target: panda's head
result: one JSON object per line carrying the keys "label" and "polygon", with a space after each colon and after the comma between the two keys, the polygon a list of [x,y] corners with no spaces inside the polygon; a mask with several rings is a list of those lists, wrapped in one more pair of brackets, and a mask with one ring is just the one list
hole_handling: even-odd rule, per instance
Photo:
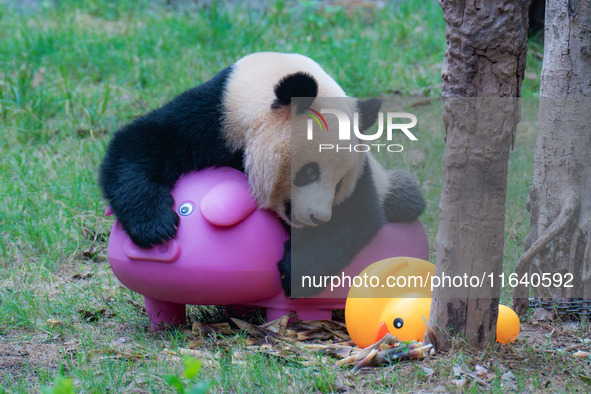
{"label": "panda's head", "polygon": [[[224,139],[232,150],[244,150],[244,164],[254,196],[261,207],[272,209],[285,221],[295,227],[315,226],[331,219],[333,207],[351,195],[363,170],[364,155],[343,151],[318,151],[318,143],[336,144],[337,133],[315,133],[313,145],[306,139],[307,109],[320,111],[323,98],[347,98],[345,92],[316,62],[302,55],[265,52],[249,55],[234,64],[224,92],[223,104],[224,108]],[[360,110],[357,100],[345,99],[339,102],[342,110],[353,120],[353,112]],[[361,113],[363,129],[374,123],[378,110],[374,108],[366,117]],[[325,116],[328,130],[338,130],[337,118],[333,116]],[[292,97],[310,97],[302,102],[292,103]],[[352,139],[350,144],[356,144],[358,140]]]}

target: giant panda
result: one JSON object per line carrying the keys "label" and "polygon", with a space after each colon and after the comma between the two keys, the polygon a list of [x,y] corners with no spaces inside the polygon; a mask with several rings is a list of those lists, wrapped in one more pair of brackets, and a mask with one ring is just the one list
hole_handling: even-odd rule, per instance
{"label": "giant panda", "polygon": [[[166,104],[136,119],[116,132],[108,147],[100,169],[99,181],[103,194],[129,237],[140,247],[148,248],[174,238],[179,221],[170,192],[180,175],[213,166],[230,166],[247,174],[253,195],[260,207],[273,210],[291,231],[291,240],[286,242],[284,255],[278,265],[285,294],[291,296],[292,258],[305,262],[303,269],[318,275],[337,274],[366,245],[386,221],[412,221],[422,213],[425,203],[417,184],[405,174],[386,171],[370,153],[340,155],[320,154],[314,150],[299,148],[303,141],[291,137],[295,122],[304,122],[305,111],[326,97],[347,97],[342,88],[313,60],[300,54],[264,52],[248,55],[221,71],[210,80],[181,94]],[[346,100],[344,110],[350,113],[357,110],[361,117],[360,128],[365,130],[375,122],[380,104],[374,100],[364,101]],[[309,98],[296,109],[292,97]],[[330,138],[328,133],[318,133],[319,138]]]}

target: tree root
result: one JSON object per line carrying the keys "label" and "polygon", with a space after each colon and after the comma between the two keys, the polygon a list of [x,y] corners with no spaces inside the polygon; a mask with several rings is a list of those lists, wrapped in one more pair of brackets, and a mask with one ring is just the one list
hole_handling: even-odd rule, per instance
{"label": "tree root", "polygon": [[583,299],[591,299],[591,220],[587,224],[587,232],[586,245],[583,260],[582,276],[583,294]]}
{"label": "tree root", "polygon": [[[576,196],[571,194],[565,197],[562,202],[560,214],[544,232],[532,244],[528,250],[523,253],[518,262],[515,271],[520,279],[525,273],[529,272],[530,265],[535,256],[552,240],[569,225],[579,208],[579,200]],[[518,286],[514,288],[513,299],[513,307],[520,316],[526,311],[528,304],[529,287],[523,286]]]}
{"label": "tree root", "polygon": [[[568,272],[574,273],[575,269],[576,259],[576,254],[579,241],[581,237],[585,233],[578,227],[574,230],[570,245],[569,256],[569,261]],[[566,288],[566,295],[568,299],[573,297],[572,291],[573,293],[573,288]]]}

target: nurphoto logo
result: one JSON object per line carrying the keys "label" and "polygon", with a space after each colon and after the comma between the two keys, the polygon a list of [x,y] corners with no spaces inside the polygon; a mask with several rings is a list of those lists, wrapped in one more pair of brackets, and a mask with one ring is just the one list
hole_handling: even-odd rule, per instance
{"label": "nurphoto logo", "polygon": [[[412,141],[417,141],[416,136],[409,130],[417,124],[417,119],[415,115],[405,112],[387,112],[384,116],[384,112],[379,112],[377,118],[378,123],[377,132],[370,134],[360,131],[359,127],[360,117],[358,112],[353,112],[353,120],[352,125],[349,115],[344,111],[337,109],[321,109],[320,112],[310,109],[306,113],[312,118],[307,120],[307,139],[311,141],[314,140],[314,123],[316,123],[322,132],[329,132],[325,118],[321,114],[330,114],[336,116],[338,124],[338,141],[351,141],[351,131],[353,131],[355,137],[361,141],[375,141],[383,137],[385,129],[385,135],[388,142],[393,141],[394,131],[398,130],[402,131],[407,138]],[[331,150],[344,151],[366,152],[373,150],[378,152],[382,149],[392,153],[402,152],[404,148],[399,144],[372,143],[348,144],[338,144],[319,143],[319,152]],[[384,117],[386,120],[386,125],[384,128]],[[401,122],[401,120],[407,120],[407,122]]]}

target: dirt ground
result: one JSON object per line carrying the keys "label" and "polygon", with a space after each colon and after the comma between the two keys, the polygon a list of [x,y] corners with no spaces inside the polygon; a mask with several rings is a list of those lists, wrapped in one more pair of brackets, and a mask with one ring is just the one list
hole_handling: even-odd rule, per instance
{"label": "dirt ground", "polygon": [[[400,379],[407,380],[405,387],[413,387],[412,391],[423,392],[445,392],[461,390],[508,391],[547,391],[591,390],[591,335],[588,320],[564,322],[545,320],[546,314],[530,314],[529,321],[522,323],[518,341],[509,345],[497,345],[485,350],[471,350],[464,347],[458,342],[456,347],[447,353],[435,353],[423,360],[407,360],[392,365],[386,364],[364,368],[351,374],[351,368],[336,369],[338,376],[337,385],[327,391],[346,392],[365,392],[398,390],[389,383],[380,386],[385,370],[389,373],[395,372]],[[39,387],[39,381],[50,380],[77,350],[75,339],[48,342],[42,337],[17,342],[5,337],[0,343],[0,387],[5,386],[8,380],[30,382],[31,387]],[[187,329],[187,343],[192,343],[191,349],[179,349],[195,352],[202,358],[213,357],[215,347],[221,346],[214,340],[196,340],[194,327],[193,334]],[[125,327],[116,328],[118,324],[106,318],[97,329],[113,329],[127,331]],[[322,348],[323,341],[317,339],[301,342],[310,348],[314,346]],[[127,348],[134,345],[129,343],[123,344],[105,344],[114,348],[125,346],[127,350],[121,350],[121,355],[130,354]],[[322,362],[337,364],[339,359],[325,355]],[[259,349],[273,353],[273,347],[266,343]]]}

